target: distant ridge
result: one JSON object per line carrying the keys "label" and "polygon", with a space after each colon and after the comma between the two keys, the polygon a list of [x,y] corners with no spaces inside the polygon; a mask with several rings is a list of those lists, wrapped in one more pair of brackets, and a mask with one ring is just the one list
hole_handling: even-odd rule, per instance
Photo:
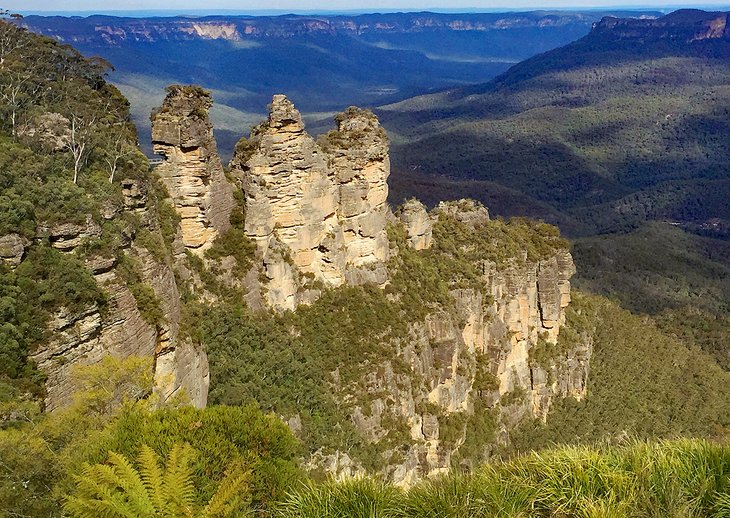
{"label": "distant ridge", "polygon": [[402,195],[428,199],[428,193],[463,187],[498,213],[508,215],[527,211],[534,217],[543,217],[575,235],[625,231],[652,220],[670,220],[689,229],[715,229],[710,234],[727,237],[730,220],[730,162],[730,36],[727,12],[708,12],[688,8],[656,19],[632,19],[606,17],[595,23],[590,33],[574,42],[520,62],[489,82],[419,97],[382,108],[383,125],[400,135],[407,144],[393,149],[394,181],[410,190]]}

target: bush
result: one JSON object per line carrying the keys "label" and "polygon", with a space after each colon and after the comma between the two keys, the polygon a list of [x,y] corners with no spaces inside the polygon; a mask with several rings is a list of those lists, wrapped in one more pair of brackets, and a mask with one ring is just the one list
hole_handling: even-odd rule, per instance
{"label": "bush", "polygon": [[76,460],[97,463],[106,461],[107,451],[114,451],[131,458],[137,454],[141,445],[149,445],[159,456],[166,456],[176,443],[187,443],[200,453],[193,464],[194,484],[199,491],[197,504],[203,504],[211,498],[230,464],[240,462],[251,474],[251,491],[253,506],[262,509],[283,496],[284,492],[303,476],[295,464],[300,446],[285,424],[273,415],[265,415],[253,405],[242,407],[213,406],[205,409],[186,407],[149,411],[138,407],[128,408],[109,426],[95,443],[84,445],[85,453]]}
{"label": "bush", "polygon": [[421,483],[403,492],[385,484],[366,479],[339,483],[332,481],[319,485],[310,484],[290,493],[278,510],[281,517],[347,516],[410,517],[505,517],[526,516],[537,517],[570,516],[590,517],[625,516],[726,516],[730,509],[726,496],[730,487],[730,448],[698,440],[681,440],[655,443],[640,442],[621,447],[563,448],[535,453],[504,463],[487,464],[472,475],[453,474]]}

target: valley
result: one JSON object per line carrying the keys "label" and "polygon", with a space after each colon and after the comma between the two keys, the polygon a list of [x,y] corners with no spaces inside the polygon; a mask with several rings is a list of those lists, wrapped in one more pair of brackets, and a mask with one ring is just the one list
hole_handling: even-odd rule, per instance
{"label": "valley", "polygon": [[[77,18],[26,16],[22,22],[26,28],[73,45],[87,56],[101,56],[115,67],[108,77],[131,102],[132,116],[139,129],[143,149],[149,154],[149,112],[164,99],[164,86],[177,83],[195,83],[211,90],[217,102],[211,114],[223,157],[229,159],[238,136],[246,133],[265,116],[264,108],[274,94],[285,93],[295,101],[308,121],[329,128],[331,116],[351,105],[371,107],[450,87],[480,83],[490,79],[519,61],[567,43],[586,34],[606,12],[544,12],[460,14],[402,13],[349,16],[278,16],[274,17],[216,16],[197,18],[124,18],[104,16]],[[654,11],[614,12],[609,14],[636,16],[659,16]]]}
{"label": "valley", "polygon": [[599,11],[455,15],[424,13],[318,17],[90,18],[36,17],[0,22],[0,473],[0,516],[455,516],[724,516],[730,511],[727,440],[730,435],[730,216],[727,201],[730,28],[727,14],[689,10],[627,18],[604,17]]}

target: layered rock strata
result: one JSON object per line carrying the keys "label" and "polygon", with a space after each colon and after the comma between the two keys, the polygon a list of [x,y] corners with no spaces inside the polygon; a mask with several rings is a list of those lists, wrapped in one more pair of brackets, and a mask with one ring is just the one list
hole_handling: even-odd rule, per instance
{"label": "layered rock strata", "polygon": [[[116,258],[97,255],[85,257],[86,266],[98,285],[107,294],[107,304],[103,311],[95,305],[73,313],[62,307],[52,317],[48,325],[50,339],[31,353],[31,358],[47,377],[45,407],[49,412],[70,404],[75,390],[73,373],[74,367],[98,363],[104,356],[110,355],[120,358],[135,356],[149,358],[149,364],[155,380],[155,389],[163,402],[183,392],[194,406],[205,407],[209,382],[207,355],[187,340],[180,340],[181,301],[176,279],[170,266],[157,260],[148,250],[135,244],[134,236],[122,236],[125,241],[124,254],[138,265],[140,281],[151,287],[160,304],[164,317],[162,321],[150,324],[143,316],[127,281],[119,272]],[[89,216],[85,224],[64,224],[40,230],[52,246],[65,253],[75,253],[78,246],[87,240],[99,236],[101,227]],[[122,187],[124,210],[134,211],[149,232],[159,233],[146,208],[145,184],[136,180],[124,180]],[[109,220],[115,217],[117,213],[108,213]]]}
{"label": "layered rock strata", "polygon": [[[557,249],[553,256],[536,262],[516,261],[505,268],[485,261],[481,289],[454,289],[450,292],[457,312],[435,309],[422,322],[412,324],[410,337],[406,343],[393,344],[394,356],[365,377],[370,404],[353,408],[352,419],[361,434],[376,442],[389,433],[384,423],[399,419],[405,421],[410,431],[411,445],[401,448],[402,460],[388,465],[384,474],[398,484],[409,485],[423,477],[445,472],[451,468],[452,457],[466,439],[467,429],[458,430],[462,437],[454,443],[445,441],[442,428],[457,415],[467,420],[477,406],[497,412],[498,441],[508,442],[509,431],[524,419],[545,417],[555,397],[571,396],[580,399],[585,395],[591,349],[590,343],[576,345],[538,362],[536,352],[548,344],[554,347],[565,318],[565,308],[570,304],[570,279],[575,272],[571,255],[566,249]],[[424,236],[441,212],[474,227],[490,221],[485,208],[469,200],[441,204],[429,215],[418,202],[410,201],[397,213],[409,236],[409,247],[425,249]],[[346,463],[348,476],[358,473],[357,463]],[[400,361],[409,367],[407,373],[395,368]],[[328,457],[324,462],[333,466],[343,466]]]}
{"label": "layered rock strata", "polygon": [[218,153],[208,113],[212,100],[209,93],[198,87],[174,85],[168,88],[168,94],[161,108],[152,113],[152,137],[154,153],[164,156],[165,161],[155,169],[167,189],[181,218],[182,241],[186,248],[199,254],[210,247],[215,237],[230,228],[229,217],[234,204],[231,186],[226,179]]}
{"label": "layered rock strata", "polygon": [[390,170],[385,134],[373,113],[353,108],[337,116],[338,128],[319,145],[305,130],[301,115],[284,95],[275,95],[271,104],[268,119],[252,131],[250,138],[239,141],[231,165],[232,174],[240,180],[245,199],[245,232],[257,245],[268,282],[264,288],[268,303],[278,309],[292,309],[316,296],[315,286],[334,286],[372,282],[382,285],[388,280],[384,264],[388,256],[388,242],[385,229],[387,214],[387,180]]}

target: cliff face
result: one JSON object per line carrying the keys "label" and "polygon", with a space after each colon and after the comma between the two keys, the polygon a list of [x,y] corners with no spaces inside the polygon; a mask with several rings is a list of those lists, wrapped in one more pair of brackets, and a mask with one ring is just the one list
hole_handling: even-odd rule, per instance
{"label": "cliff face", "polygon": [[366,282],[384,283],[387,275],[383,264],[389,255],[385,226],[388,209],[386,204],[389,167],[386,137],[375,116],[368,112],[352,108],[337,118],[338,128],[329,134],[322,147],[306,133],[300,114],[286,97],[277,94],[272,102],[268,120],[254,129],[250,137],[239,142],[231,164],[232,174],[239,179],[245,198],[245,233],[256,243],[262,262],[262,267],[268,281],[263,287],[268,304],[279,309],[293,309],[300,303],[316,297],[317,285],[329,287]]}
{"label": "cliff face", "polygon": [[[181,302],[177,283],[170,264],[153,255],[135,240],[139,230],[122,236],[122,254],[113,257],[102,254],[86,253],[84,263],[99,287],[106,293],[107,303],[103,309],[95,305],[80,311],[72,311],[62,308],[55,313],[48,324],[50,340],[31,353],[31,358],[47,376],[45,406],[49,412],[71,403],[74,388],[72,372],[76,366],[98,363],[106,354],[122,358],[130,356],[148,357],[155,379],[155,389],[163,402],[183,390],[195,406],[205,407],[209,380],[207,357],[204,352],[197,349],[189,341],[180,339]],[[161,240],[158,222],[149,211],[145,181],[123,180],[124,209],[107,213],[107,221],[119,220],[126,213],[131,213],[141,221],[141,230]],[[76,254],[80,245],[101,234],[101,227],[89,215],[86,224],[61,224],[48,229],[39,227],[39,232],[47,238],[51,246],[67,254]],[[142,313],[130,283],[148,286],[159,301],[164,318],[154,323]],[[128,264],[133,264],[135,280],[130,282]]]}
{"label": "cliff face", "polygon": [[168,88],[168,94],[161,108],[152,114],[152,138],[154,152],[165,157],[165,161],[156,170],[170,194],[181,220],[182,241],[186,248],[200,254],[209,247],[216,236],[230,228],[229,217],[234,203],[231,187],[225,179],[208,115],[212,100],[208,93],[197,87],[184,87],[175,85]]}
{"label": "cliff face", "polygon": [[[469,456],[487,458],[495,444],[508,444],[510,430],[526,418],[544,418],[554,397],[572,396],[579,399],[585,396],[591,345],[584,343],[558,348],[558,336],[565,319],[564,309],[570,304],[570,279],[575,270],[570,253],[563,248],[547,258],[536,261],[518,259],[506,267],[484,262],[479,288],[456,288],[449,291],[456,311],[436,307],[423,321],[411,324],[410,337],[406,342],[393,344],[394,355],[363,376],[369,397],[351,394],[352,400],[369,402],[352,407],[352,419],[358,430],[375,444],[385,440],[394,431],[385,423],[406,422],[409,438],[402,440],[398,453],[386,449],[382,455],[389,459],[382,473],[398,484],[410,485],[424,476],[448,471],[455,463],[469,466],[476,461]],[[429,247],[423,236],[430,236],[433,223],[444,214],[458,217],[473,230],[489,221],[487,210],[463,199],[462,202],[443,203],[428,215],[419,203],[412,200],[398,213],[408,233],[408,246],[422,250]],[[358,464],[341,452],[312,462],[324,463],[330,471],[341,476],[358,473]],[[486,440],[473,450],[474,434],[486,436],[497,433],[493,441]],[[408,367],[405,371],[397,365],[402,363]],[[481,421],[484,429],[474,428]],[[465,456],[461,451],[470,448]]]}
{"label": "cliff face", "polygon": [[[591,343],[561,343],[560,332],[570,300],[570,279],[575,270],[566,245],[552,228],[492,221],[486,208],[471,200],[443,203],[431,211],[414,199],[392,213],[386,202],[390,169],[387,137],[373,113],[352,107],[335,117],[336,128],[316,141],[305,130],[300,113],[284,95],[274,96],[268,119],[239,141],[228,175],[224,174],[208,119],[211,96],[200,88],[175,86],[152,118],[155,150],[166,158],[155,170],[169,197],[147,177],[121,180],[122,200],[99,218],[39,227],[38,232],[56,250],[81,257],[108,301],[73,312],[61,307],[49,322],[51,339],[31,355],[48,377],[46,406],[50,411],[68,403],[72,397],[71,372],[74,366],[98,362],[104,355],[149,357],[155,376],[155,389],[164,401],[184,391],[195,405],[206,405],[209,379],[207,357],[185,332],[183,294],[213,312],[217,305],[245,303],[252,309],[296,310],[299,305],[315,303],[326,289],[367,284],[376,287],[352,289],[352,293],[384,293],[374,301],[387,305],[399,331],[371,337],[384,353],[349,367],[346,379],[327,369],[333,379],[323,379],[368,447],[370,459],[336,448],[314,454],[309,461],[340,476],[362,471],[364,463],[377,458],[382,474],[404,486],[457,464],[467,465],[489,456],[496,443],[508,443],[510,431],[524,419],[544,417],[556,396],[584,397]],[[29,242],[16,234],[0,238],[0,257],[12,266],[21,261]],[[91,250],[84,244],[101,238],[111,222],[119,228],[121,244],[114,255]],[[289,416],[295,432],[300,415]],[[150,311],[149,300],[155,299],[158,311]],[[166,205],[174,213],[163,220]]]}
{"label": "cliff face", "polygon": [[620,40],[630,40],[648,43],[661,41],[676,42],[685,44],[705,40],[730,40],[730,27],[728,23],[728,12],[708,12],[697,10],[686,9],[676,11],[668,15],[654,20],[642,19],[629,19],[606,17],[594,25],[593,34]]}
{"label": "cliff face", "polygon": [[315,18],[304,16],[270,17],[214,16],[195,19],[186,17],[154,18],[123,18],[93,16],[81,19],[69,19],[60,25],[57,20],[28,15],[22,22],[24,26],[68,43],[118,45],[130,42],[181,41],[200,40],[223,40],[235,42],[247,39],[274,38],[287,38],[310,35],[334,35],[403,34],[433,31],[458,32],[471,31],[477,32],[498,31],[512,28],[517,29],[558,27],[571,25],[588,26],[593,18],[589,13],[566,13],[562,14],[535,12],[509,14],[501,13],[460,14],[422,13],[407,13],[352,16],[319,16]]}

